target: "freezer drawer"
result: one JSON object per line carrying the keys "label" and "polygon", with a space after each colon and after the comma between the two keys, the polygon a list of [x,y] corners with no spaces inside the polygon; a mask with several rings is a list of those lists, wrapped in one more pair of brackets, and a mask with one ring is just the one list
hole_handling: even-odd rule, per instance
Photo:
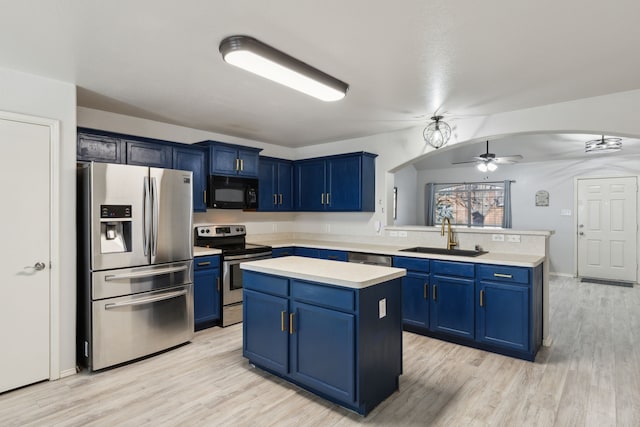
{"label": "freezer drawer", "polygon": [[171,263],[141,267],[119,269],[115,270],[101,271],[92,273],[92,299],[96,300],[158,290],[165,288],[189,283],[193,283],[193,261],[185,261],[183,262]]}
{"label": "freezer drawer", "polygon": [[157,291],[96,301],[92,305],[92,338],[90,360],[91,370],[97,370],[157,352],[191,340],[194,336],[193,285],[188,284]]}

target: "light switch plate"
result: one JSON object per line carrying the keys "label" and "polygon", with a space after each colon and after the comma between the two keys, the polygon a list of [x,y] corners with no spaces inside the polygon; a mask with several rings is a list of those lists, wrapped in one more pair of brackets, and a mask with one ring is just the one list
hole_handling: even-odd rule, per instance
{"label": "light switch plate", "polygon": [[386,317],[386,298],[382,298],[384,299],[379,300],[379,318],[381,319],[385,317]]}
{"label": "light switch plate", "polygon": [[398,237],[398,232],[396,231],[389,231],[389,236],[392,237]]}
{"label": "light switch plate", "polygon": [[407,231],[399,231],[398,234],[399,237],[407,237],[408,234]]}
{"label": "light switch plate", "polygon": [[520,243],[521,241],[521,236],[519,235],[507,235],[507,241],[509,242]]}
{"label": "light switch plate", "polygon": [[492,237],[492,241],[504,241],[504,235],[502,234],[493,234]]}

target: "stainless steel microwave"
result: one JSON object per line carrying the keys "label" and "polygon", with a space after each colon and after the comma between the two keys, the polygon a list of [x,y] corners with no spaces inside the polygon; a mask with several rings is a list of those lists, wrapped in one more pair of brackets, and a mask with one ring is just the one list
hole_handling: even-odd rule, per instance
{"label": "stainless steel microwave", "polygon": [[258,179],[250,178],[221,176],[217,175],[210,175],[208,178],[207,208],[232,209],[240,209],[253,210],[258,208]]}

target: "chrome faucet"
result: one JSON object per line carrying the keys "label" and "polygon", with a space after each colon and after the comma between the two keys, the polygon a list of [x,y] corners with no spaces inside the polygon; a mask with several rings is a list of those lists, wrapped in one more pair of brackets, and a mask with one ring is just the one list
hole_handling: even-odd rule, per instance
{"label": "chrome faucet", "polygon": [[447,236],[447,250],[450,250],[454,248],[457,244],[453,238],[453,231],[452,231],[450,219],[447,217],[445,217],[442,222],[441,235],[442,236],[444,236],[445,221],[446,222],[448,227]]}

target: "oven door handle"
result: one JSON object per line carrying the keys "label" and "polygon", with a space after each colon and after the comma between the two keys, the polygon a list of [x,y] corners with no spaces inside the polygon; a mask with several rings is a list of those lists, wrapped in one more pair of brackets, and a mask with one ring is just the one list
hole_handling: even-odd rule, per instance
{"label": "oven door handle", "polygon": [[254,260],[257,258],[271,258],[272,256],[272,252],[270,251],[268,252],[257,253],[249,254],[237,255],[229,256],[225,256],[223,253],[223,262],[241,260],[239,261],[246,260],[250,260],[248,259]]}
{"label": "oven door handle", "polygon": [[106,304],[104,308],[107,310],[114,309],[122,307],[142,305],[165,300],[171,299],[182,296],[187,294],[189,292],[186,290],[181,290],[183,291],[178,291],[167,293],[153,297],[135,300],[126,302],[118,303],[114,303]]}

